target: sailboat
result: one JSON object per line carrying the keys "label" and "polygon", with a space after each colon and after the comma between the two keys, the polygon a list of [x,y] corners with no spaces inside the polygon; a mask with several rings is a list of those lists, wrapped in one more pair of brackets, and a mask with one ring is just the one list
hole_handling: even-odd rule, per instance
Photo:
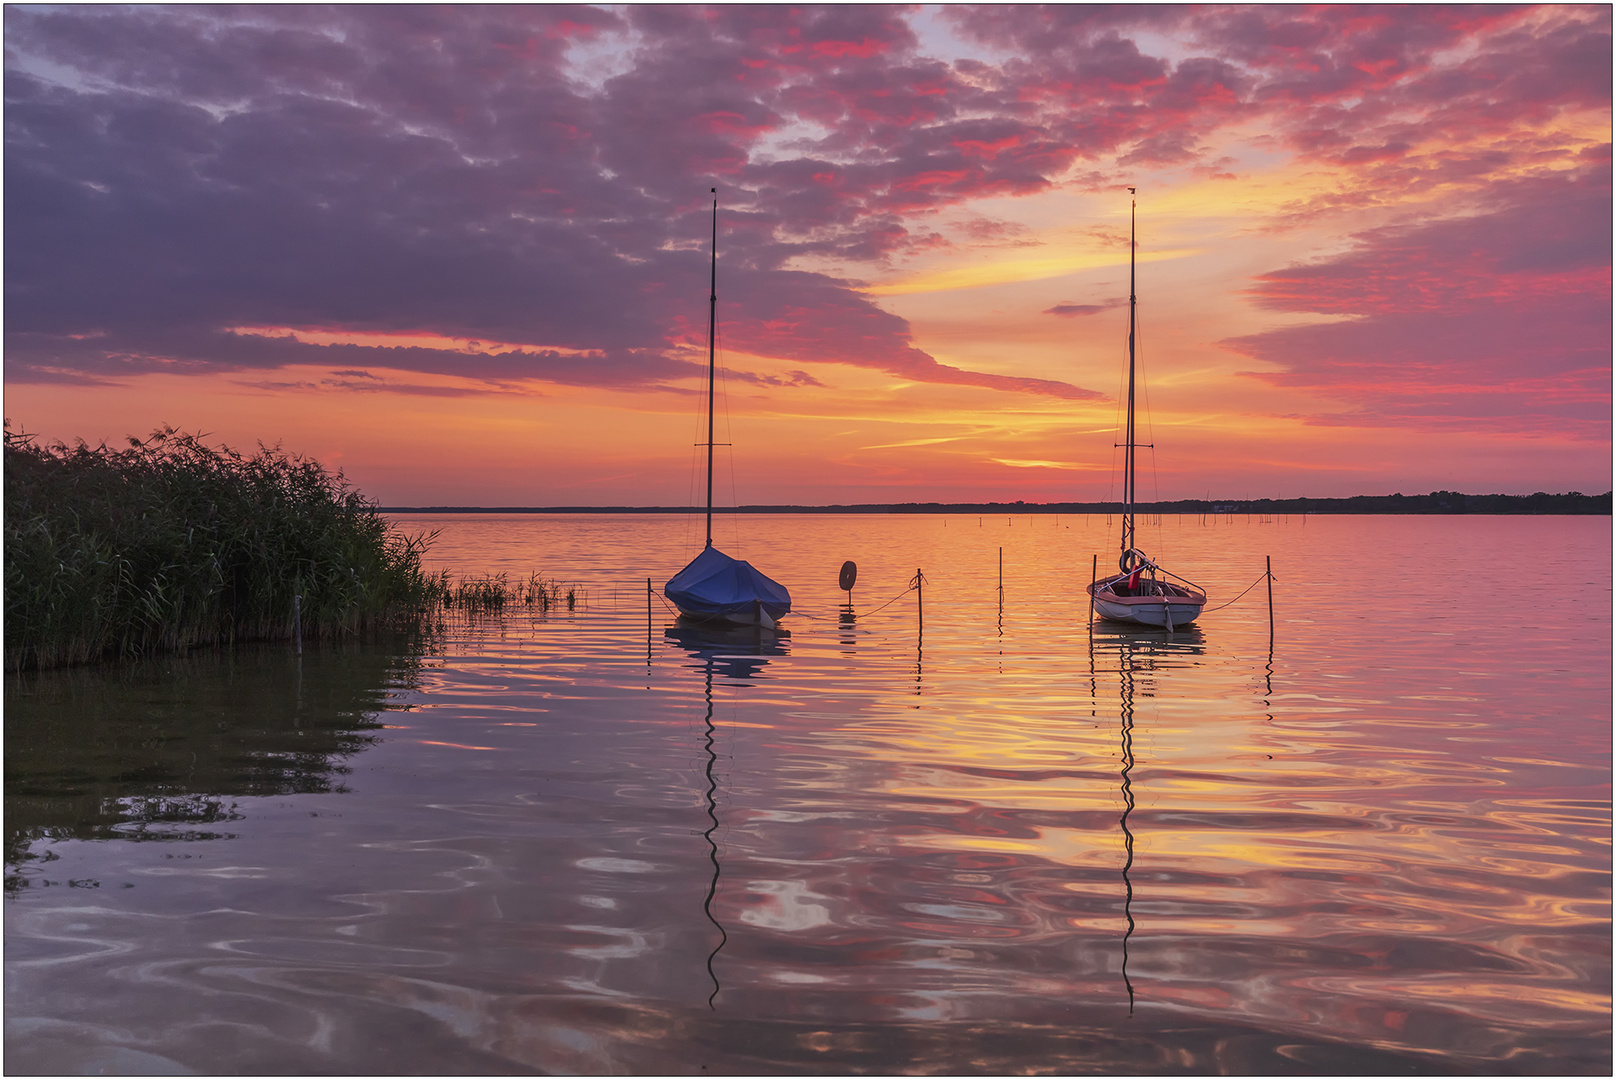
{"label": "sailboat", "polygon": [[664,594],[684,619],[700,623],[757,626],[774,630],[779,619],[792,609],[789,590],[745,561],[732,558],[713,546],[712,529],[714,433],[714,391],[716,367],[716,281],[717,199],[714,187],[708,340],[709,350],[706,516],[706,539],[703,551],[665,584]]}
{"label": "sailboat", "polygon": [[1135,419],[1137,293],[1135,285],[1136,239],[1136,189],[1130,186],[1130,282],[1128,340],[1128,362],[1121,549],[1118,565],[1120,573],[1096,579],[1087,587],[1095,611],[1109,620],[1172,629],[1194,622],[1207,602],[1206,592],[1187,580],[1168,572],[1137,547],[1135,536],[1135,499],[1136,449],[1142,445],[1136,442]]}

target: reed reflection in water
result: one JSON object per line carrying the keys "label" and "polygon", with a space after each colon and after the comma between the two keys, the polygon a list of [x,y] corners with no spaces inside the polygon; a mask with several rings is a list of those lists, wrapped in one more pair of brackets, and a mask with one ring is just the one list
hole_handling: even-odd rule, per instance
{"label": "reed reflection in water", "polygon": [[227,838],[230,822],[240,820],[239,799],[343,791],[350,759],[373,743],[384,727],[378,716],[399,706],[398,697],[419,670],[425,642],[417,636],[395,638],[381,648],[336,646],[297,656],[281,647],[246,646],[231,654],[163,657],[106,670],[79,668],[30,674],[7,683],[6,768],[6,890],[51,886],[55,883],[34,852],[57,840],[202,840]]}
{"label": "reed reflection in water", "polygon": [[[427,648],[358,647],[346,669],[309,650],[298,692],[280,655],[250,681],[196,657],[194,680],[85,688],[162,766],[168,789],[217,797],[228,822],[161,824],[178,843],[113,843],[139,824],[95,809],[153,795],[156,774],[76,762],[105,737],[64,728],[50,752],[8,754],[7,811],[25,811],[7,871],[28,881],[97,882],[100,888],[17,886],[6,911],[8,1064],[14,1071],[376,1072],[1608,1072],[1609,522],[1313,521],[1284,528],[1169,529],[1170,546],[1224,597],[1250,584],[1271,552],[1282,584],[1273,642],[1262,605],[1229,607],[1188,632],[1119,633],[1086,623],[1080,584],[1110,530],[1070,523],[792,518],[769,547],[800,608],[789,635],[715,639],[675,625],[644,584],[684,553],[666,518],[447,520],[445,561],[469,571],[539,571],[586,587],[578,611],[455,625]],[[1481,590],[1587,581],[1588,605],[1492,621],[1456,620],[1450,597],[1410,592],[1396,620],[1344,602],[1383,581],[1382,551],[1448,551]],[[50,727],[38,694],[7,683],[7,742]],[[241,727],[271,734],[193,775],[187,749]],[[75,770],[98,779],[93,803],[28,806]],[[313,700],[330,702],[295,784],[284,779]],[[861,566],[856,605],[836,589],[835,568],[850,556]],[[923,610],[906,588],[919,564],[927,580]]]}

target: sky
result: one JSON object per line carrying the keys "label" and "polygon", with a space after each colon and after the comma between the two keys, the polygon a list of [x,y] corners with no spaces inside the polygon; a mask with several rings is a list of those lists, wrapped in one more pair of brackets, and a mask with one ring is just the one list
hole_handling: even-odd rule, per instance
{"label": "sky", "polygon": [[384,506],[681,505],[701,502],[712,199],[718,199],[717,504],[1115,499],[1127,354],[1130,187],[1136,188],[1142,499],[1331,497],[1393,493],[1611,490],[1612,7],[1578,6],[202,6],[5,6],[5,412],[9,428],[52,440],[119,443],[169,425],[248,452],[261,443],[319,459]]}

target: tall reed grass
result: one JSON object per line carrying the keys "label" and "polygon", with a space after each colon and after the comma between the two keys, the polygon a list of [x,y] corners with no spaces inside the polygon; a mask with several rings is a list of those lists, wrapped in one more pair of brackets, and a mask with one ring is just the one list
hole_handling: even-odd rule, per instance
{"label": "tall reed grass", "polygon": [[587,599],[584,592],[578,585],[564,584],[535,573],[512,583],[505,573],[475,577],[463,577],[456,583],[446,569],[438,574],[435,603],[445,611],[457,611],[469,617],[507,613],[514,609],[536,610],[541,615],[548,613],[552,608],[574,610]]}
{"label": "tall reed grass", "polygon": [[311,639],[346,634],[432,611],[446,599],[447,578],[425,574],[420,560],[436,534],[405,536],[391,527],[371,502],[317,462],[268,447],[249,457],[167,426],[123,449],[38,443],[33,436],[14,432],[6,421],[4,452],[5,663],[10,670],[55,666],[247,640],[291,637],[295,596],[301,596],[301,634]]}

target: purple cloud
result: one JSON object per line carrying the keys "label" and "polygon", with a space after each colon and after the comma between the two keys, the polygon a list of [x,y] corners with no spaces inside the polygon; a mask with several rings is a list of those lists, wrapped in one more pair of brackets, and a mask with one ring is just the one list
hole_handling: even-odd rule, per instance
{"label": "purple cloud", "polygon": [[[707,188],[723,190],[720,293],[727,342],[799,365],[849,364],[916,380],[1076,398],[1099,396],[1066,383],[962,370],[916,349],[908,325],[841,280],[792,268],[803,256],[874,262],[947,242],[932,216],[984,196],[1110,186],[1117,165],[1229,172],[1211,138],[1223,126],[1258,122],[1292,153],[1342,166],[1358,181],[1276,214],[1276,227],[1376,204],[1380,192],[1460,191],[1446,205],[1518,260],[1533,252],[1497,237],[1531,205],[1497,186],[1568,152],[1555,117],[1610,105],[1609,8],[1024,6],[944,9],[958,31],[1009,56],[999,63],[926,57],[905,8],[872,5],[649,7],[581,7],[7,7],[6,279],[8,379],[104,381],[139,371],[267,370],[294,364],[454,374],[498,388],[533,380],[575,385],[665,388],[698,372],[685,353],[704,323]],[[1264,277],[1264,301],[1293,310],[1338,310],[1370,320],[1463,318],[1483,300],[1401,272],[1392,252],[1453,255],[1464,229],[1365,233],[1357,255]],[[516,346],[498,354],[415,347],[325,345],[231,333],[252,326],[436,335]],[[1373,344],[1337,330],[1341,348],[1312,361],[1280,331],[1239,346],[1348,395],[1352,358]],[[1423,288],[1437,306],[1426,312],[1388,309],[1374,298],[1389,288]],[[1567,205],[1547,205],[1536,236],[1583,220]],[[1584,369],[1580,344],[1565,348],[1566,371]],[[1049,313],[1074,317],[1091,305],[1056,305]],[[1171,58],[1141,43],[1171,39]],[[783,376],[741,372],[761,386]]]}
{"label": "purple cloud", "polygon": [[[984,187],[1015,191],[1047,180],[999,165],[982,146],[1010,135],[974,119],[930,136],[946,153],[895,145],[882,161],[749,163],[757,143],[793,122],[773,101],[818,84],[843,103],[873,101],[873,81],[910,82],[912,103],[928,101],[925,81],[946,72],[934,62],[886,79],[883,66],[914,43],[902,19],[876,9],[810,10],[791,17],[769,9],[630,9],[628,21],[593,9],[36,9],[8,8],[7,301],[9,378],[102,380],[141,370],[186,372],[353,362],[490,380],[533,379],[594,386],[662,386],[695,370],[678,355],[683,323],[700,314],[705,286],[705,189],[713,178],[726,190],[721,251],[727,280],[746,301],[726,333],[765,355],[874,367],[910,378],[1088,397],[1067,383],[960,372],[913,348],[907,325],[838,281],[779,268],[793,254],[820,252],[875,258],[912,243],[897,212],[961,199]],[[522,346],[492,358],[452,350],[309,344],[231,334],[233,326],[331,328],[354,332],[421,332]],[[637,34],[642,47],[624,72],[591,89],[567,64],[568,49],[607,31]],[[858,141],[878,143],[917,114],[889,98],[885,112],[859,106]],[[22,55],[88,75],[68,86],[35,76]]]}
{"label": "purple cloud", "polygon": [[1123,306],[1127,303],[1126,298],[1116,298],[1100,304],[1089,304],[1061,303],[1047,309],[1042,313],[1063,317],[1077,317],[1097,314]]}
{"label": "purple cloud", "polygon": [[1348,410],[1315,419],[1323,423],[1364,422],[1609,439],[1611,399],[1610,163],[1607,149],[1575,174],[1497,186],[1488,211],[1417,226],[1373,230],[1358,237],[1355,249],[1336,258],[1261,275],[1255,294],[1261,303],[1277,310],[1353,316],[1349,321],[1283,328],[1223,343],[1239,353],[1278,365],[1280,371],[1254,376],[1279,385],[1313,391],[1344,402]]}

